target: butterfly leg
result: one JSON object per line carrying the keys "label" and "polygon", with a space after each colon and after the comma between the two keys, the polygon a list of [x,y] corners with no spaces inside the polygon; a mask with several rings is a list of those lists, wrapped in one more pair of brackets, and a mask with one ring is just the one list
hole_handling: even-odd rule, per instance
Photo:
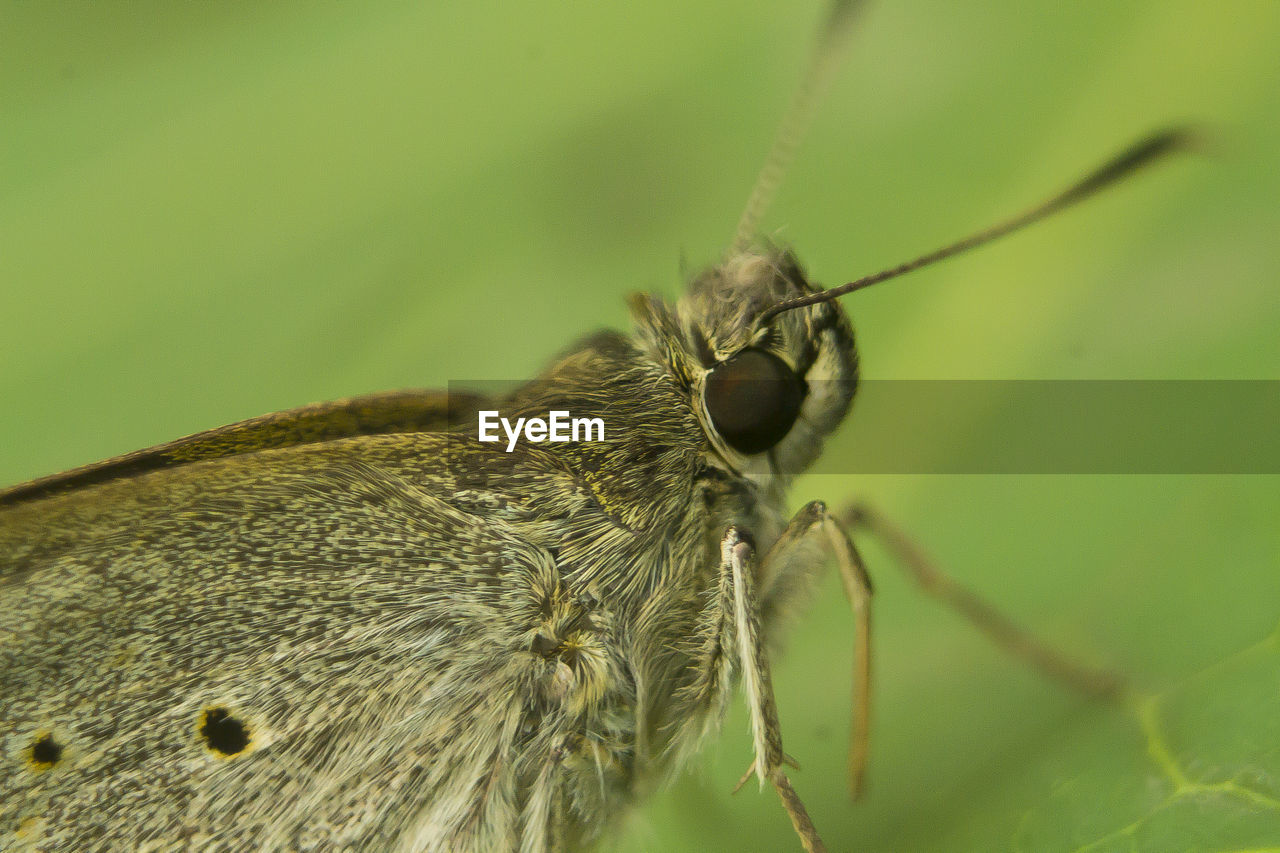
{"label": "butterfly leg", "polygon": [[1087,695],[1107,696],[1116,694],[1124,682],[1117,674],[1082,665],[1046,644],[1004,615],[984,600],[939,570],[931,558],[902,531],[864,504],[855,504],[840,515],[847,528],[856,531],[862,530],[876,537],[922,590],[958,611],[1007,652],[1025,661],[1050,676]]}
{"label": "butterfly leg", "polygon": [[804,806],[783,769],[786,758],[783,748],[766,647],[760,628],[759,603],[755,590],[757,566],[754,547],[737,527],[730,527],[721,541],[721,600],[731,613],[732,639],[737,652],[751,715],[755,759],[753,769],[761,781],[769,781],[777,792],[806,851],[824,851],[825,847]]}
{"label": "butterfly leg", "polygon": [[853,697],[851,708],[851,737],[847,762],[849,789],[853,798],[858,798],[864,792],[870,730],[871,650],[870,606],[873,589],[864,561],[844,527],[829,511],[824,501],[812,501],[799,510],[766,555],[762,565],[761,600],[770,607],[775,600],[788,598],[786,584],[803,571],[799,566],[813,564],[813,558],[805,551],[817,539],[835,559],[844,589],[854,616]]}

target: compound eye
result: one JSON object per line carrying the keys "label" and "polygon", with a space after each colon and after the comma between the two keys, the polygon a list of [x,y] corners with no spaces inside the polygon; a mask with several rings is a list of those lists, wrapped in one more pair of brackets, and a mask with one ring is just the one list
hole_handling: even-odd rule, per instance
{"label": "compound eye", "polygon": [[725,441],[736,450],[747,455],[761,453],[773,447],[785,437],[797,419],[807,389],[803,380],[781,359],[769,352],[758,349],[746,349],[712,369],[706,378],[704,394],[705,404],[713,426]]}

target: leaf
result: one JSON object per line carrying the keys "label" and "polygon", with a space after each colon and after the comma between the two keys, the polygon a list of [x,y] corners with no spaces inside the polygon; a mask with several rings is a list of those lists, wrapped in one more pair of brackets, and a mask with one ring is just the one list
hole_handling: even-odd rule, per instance
{"label": "leaf", "polygon": [[[1160,693],[1136,694],[1126,702],[1128,712],[1140,728],[1141,740],[1134,738],[1125,758],[1137,767],[1144,758],[1142,772],[1119,780],[1095,767],[1055,785],[1050,797],[1027,812],[1014,838],[1014,849],[1021,851],[1072,850],[1082,853],[1119,850],[1255,850],[1280,843],[1280,714],[1258,714],[1259,709],[1275,708],[1280,698],[1280,626],[1267,638],[1196,673]],[[1110,743],[1080,744],[1081,750]]]}

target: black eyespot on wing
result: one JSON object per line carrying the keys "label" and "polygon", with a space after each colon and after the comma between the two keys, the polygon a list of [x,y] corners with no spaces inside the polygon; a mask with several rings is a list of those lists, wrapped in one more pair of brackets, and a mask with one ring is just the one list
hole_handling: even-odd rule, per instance
{"label": "black eyespot on wing", "polygon": [[763,452],[773,447],[784,438],[796,421],[807,390],[804,381],[781,359],[766,350],[752,348],[744,350],[716,367],[707,376],[704,393],[706,407],[714,428],[729,445],[740,452],[749,455]]}
{"label": "black eyespot on wing", "polygon": [[42,734],[31,744],[29,757],[37,769],[48,769],[58,763],[62,758],[64,746],[60,743],[50,734]]}
{"label": "black eyespot on wing", "polygon": [[202,715],[202,723],[199,732],[208,748],[218,754],[225,756],[235,755],[245,750],[250,742],[249,731],[242,721],[230,715],[226,708],[207,708]]}

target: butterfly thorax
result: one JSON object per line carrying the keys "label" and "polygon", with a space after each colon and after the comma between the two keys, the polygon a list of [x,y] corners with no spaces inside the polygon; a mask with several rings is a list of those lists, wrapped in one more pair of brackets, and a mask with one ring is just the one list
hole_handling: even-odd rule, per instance
{"label": "butterfly thorax", "polygon": [[[588,338],[506,401],[503,408],[521,416],[556,409],[601,415],[606,425],[606,442],[547,446],[588,499],[577,517],[555,526],[544,544],[555,557],[564,607],[555,611],[530,642],[546,662],[544,699],[528,713],[532,775],[538,754],[554,754],[566,784],[563,808],[583,811],[580,841],[602,828],[585,817],[621,813],[626,804],[679,769],[721,722],[738,675],[731,618],[723,606],[719,542],[730,525],[746,531],[765,549],[783,530],[787,484],[817,453],[848,407],[857,377],[850,326],[836,305],[781,315],[771,327],[754,328],[753,317],[773,303],[809,289],[790,254],[739,257],[695,280],[688,296],[675,308],[649,296],[633,300],[640,330],[632,339],[610,331]],[[718,433],[706,390],[718,367],[750,349],[768,353],[794,370],[805,387],[797,418],[780,441],[763,453],[741,454]],[[798,559],[778,568],[778,579],[760,614],[771,641],[814,584],[813,560]],[[745,396],[759,398],[748,380]]]}

